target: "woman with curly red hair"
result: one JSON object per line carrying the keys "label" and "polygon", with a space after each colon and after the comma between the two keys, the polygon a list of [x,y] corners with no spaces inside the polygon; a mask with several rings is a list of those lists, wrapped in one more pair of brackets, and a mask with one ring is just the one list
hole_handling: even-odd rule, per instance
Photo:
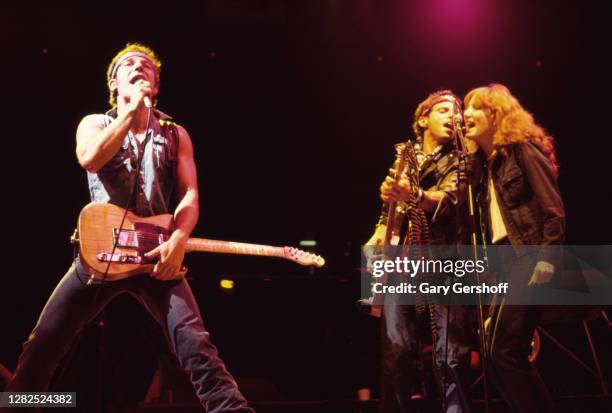
{"label": "woman with curly red hair", "polygon": [[[503,277],[518,289],[547,284],[552,280],[556,265],[555,245],[562,244],[565,230],[565,211],[557,183],[558,165],[552,138],[522,106],[506,87],[499,83],[471,90],[465,97],[465,113],[466,137],[476,142],[486,157],[488,176],[479,200],[483,212],[482,221],[487,242],[494,245],[531,246],[531,254],[517,254],[514,248],[497,248],[499,261],[498,276]],[[555,410],[549,393],[536,368],[528,361],[533,333],[540,319],[542,306],[510,305],[503,298],[492,309],[490,331],[487,348],[491,376],[501,394],[516,412],[549,412]]]}

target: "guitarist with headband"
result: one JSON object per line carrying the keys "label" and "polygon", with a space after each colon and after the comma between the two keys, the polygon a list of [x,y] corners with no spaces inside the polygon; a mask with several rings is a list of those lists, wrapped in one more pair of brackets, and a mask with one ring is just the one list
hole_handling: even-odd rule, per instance
{"label": "guitarist with headband", "polygon": [[[388,230],[389,205],[407,206],[411,201],[426,214],[429,244],[444,246],[468,243],[466,197],[465,187],[458,184],[459,166],[453,143],[455,120],[461,113],[461,102],[450,90],[441,90],[431,94],[417,107],[414,117],[413,129],[417,137],[414,152],[419,173],[418,187],[412,187],[409,177],[402,170],[399,181],[394,168],[381,185],[380,196],[384,203],[383,209],[374,233],[366,245],[374,246],[383,244]],[[416,383],[416,374],[419,369],[419,348],[414,306],[398,305],[387,297],[382,308],[383,323],[382,354],[381,413],[401,413],[411,411],[411,395]],[[442,390],[442,404],[447,412],[468,412],[467,383],[471,338],[471,313],[468,307],[459,305],[431,305],[432,333],[435,337],[434,349],[437,374]],[[402,153],[406,144],[398,144],[395,149]]]}
{"label": "guitarist with headband", "polygon": [[95,203],[110,203],[145,217],[173,212],[174,230],[166,240],[144,255],[149,260],[157,261],[150,273],[112,282],[100,283],[89,276],[88,269],[77,259],[62,279],[47,302],[37,323],[23,347],[15,374],[5,391],[47,391],[54,372],[76,337],[86,324],[94,319],[113,298],[120,294],[129,293],[143,305],[161,327],[171,350],[189,376],[199,400],[207,412],[252,412],[210,340],[192,292],[181,267],[187,241],[197,222],[199,213],[197,177],[191,140],[186,130],[172,122],[170,117],[155,108],[156,100],[160,85],[160,61],[151,49],[139,44],[129,44],[111,60],[107,73],[112,109],[106,113],[84,116],[77,129],[76,155],[80,164],[87,172],[91,200]]}

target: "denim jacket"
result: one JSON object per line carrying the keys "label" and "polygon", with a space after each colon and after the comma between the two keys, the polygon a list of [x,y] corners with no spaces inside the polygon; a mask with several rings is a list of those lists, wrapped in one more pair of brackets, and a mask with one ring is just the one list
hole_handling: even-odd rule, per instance
{"label": "denim jacket", "polygon": [[[508,146],[506,155],[501,154],[496,157],[489,169],[496,192],[501,213],[507,232],[508,239],[512,245],[540,245],[538,260],[555,263],[558,257],[558,248],[552,247],[563,243],[565,231],[565,211],[554,171],[547,156],[533,143],[527,142]],[[489,204],[487,185],[483,185],[483,189],[479,196],[479,202],[485,212],[482,222],[485,226],[484,234],[488,234],[485,227],[490,225]]]}

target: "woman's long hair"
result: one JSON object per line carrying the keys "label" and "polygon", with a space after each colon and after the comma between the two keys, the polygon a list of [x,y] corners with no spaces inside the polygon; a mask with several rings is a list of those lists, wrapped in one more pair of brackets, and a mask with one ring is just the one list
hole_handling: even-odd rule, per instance
{"label": "woman's long hair", "polygon": [[507,154],[506,146],[529,141],[535,144],[547,156],[556,175],[559,167],[555,151],[553,138],[539,125],[535,121],[533,115],[523,108],[506,86],[494,83],[489,85],[471,90],[464,99],[465,106],[473,99],[474,107],[484,109],[493,125],[495,130],[493,136],[493,148],[503,154]]}

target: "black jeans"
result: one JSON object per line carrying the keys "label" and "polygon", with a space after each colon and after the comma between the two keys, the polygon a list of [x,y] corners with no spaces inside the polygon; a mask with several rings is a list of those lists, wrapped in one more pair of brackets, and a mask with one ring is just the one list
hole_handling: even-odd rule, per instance
{"label": "black jeans", "polygon": [[[161,327],[168,344],[192,382],[197,396],[207,412],[219,413],[223,412],[246,413],[253,412],[238,389],[235,381],[218,355],[217,349],[210,341],[209,334],[205,329],[197,304],[186,280],[166,281],[156,280],[145,274],[122,280],[88,286],[85,283],[88,277],[85,270],[77,263],[73,264],[57,286],[45,306],[35,327],[23,347],[14,376],[5,391],[46,391],[53,374],[62,358],[69,350],[76,336],[88,322],[92,321],[113,298],[120,294],[128,293],[138,300],[147,310]],[[16,409],[22,413],[25,409]]]}
{"label": "black jeans", "polygon": [[[528,413],[547,413],[556,411],[549,392],[535,366],[528,361],[528,357],[531,352],[531,343],[534,331],[539,323],[542,311],[546,307],[538,306],[516,305],[505,305],[503,298],[497,305],[492,306],[490,311],[491,321],[487,346],[489,358],[489,372],[492,380],[501,395],[511,407],[513,412]],[[536,263],[536,257],[532,254],[526,254],[518,257],[509,246],[501,251],[496,263],[499,281],[506,281],[513,285],[519,285],[526,286],[530,278]],[[527,288],[522,290],[528,292]]]}

